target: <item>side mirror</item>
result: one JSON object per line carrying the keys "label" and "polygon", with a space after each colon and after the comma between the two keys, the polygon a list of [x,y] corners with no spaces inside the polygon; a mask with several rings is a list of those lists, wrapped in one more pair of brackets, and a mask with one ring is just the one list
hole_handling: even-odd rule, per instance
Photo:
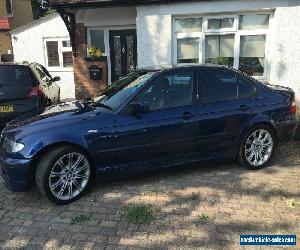
{"label": "side mirror", "polygon": [[129,104],[128,109],[127,109],[129,113],[134,114],[143,114],[148,112],[149,110],[149,105],[147,103],[143,103],[133,102]]}
{"label": "side mirror", "polygon": [[52,78],[52,82],[56,82],[61,80],[62,79],[58,76],[54,76],[56,77]]}

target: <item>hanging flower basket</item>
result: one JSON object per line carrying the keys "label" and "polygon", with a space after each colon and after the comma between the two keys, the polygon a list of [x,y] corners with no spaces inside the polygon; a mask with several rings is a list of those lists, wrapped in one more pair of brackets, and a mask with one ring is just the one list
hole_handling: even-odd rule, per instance
{"label": "hanging flower basket", "polygon": [[96,47],[94,46],[92,46],[88,48],[88,57],[84,59],[87,61],[101,61],[106,60],[106,59],[105,55],[104,57],[102,51]]}

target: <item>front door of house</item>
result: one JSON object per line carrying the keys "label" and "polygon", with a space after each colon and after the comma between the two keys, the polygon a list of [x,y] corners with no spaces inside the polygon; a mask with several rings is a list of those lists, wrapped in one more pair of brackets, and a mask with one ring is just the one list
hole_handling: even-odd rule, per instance
{"label": "front door of house", "polygon": [[137,47],[136,34],[136,30],[132,29],[133,30],[110,30],[110,46],[111,68],[111,81],[113,82],[117,80],[121,77],[127,74],[136,69],[137,61]]}

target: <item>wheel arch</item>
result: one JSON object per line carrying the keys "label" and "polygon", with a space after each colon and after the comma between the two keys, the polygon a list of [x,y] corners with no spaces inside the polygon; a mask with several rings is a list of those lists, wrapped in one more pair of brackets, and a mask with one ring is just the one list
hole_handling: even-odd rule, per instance
{"label": "wheel arch", "polygon": [[278,135],[276,130],[274,126],[271,122],[265,121],[259,121],[261,122],[256,122],[252,123],[248,126],[245,128],[244,128],[239,137],[236,146],[237,146],[236,149],[235,153],[236,157],[238,156],[240,147],[243,142],[243,140],[247,134],[250,130],[256,127],[262,126],[266,126],[267,127],[273,132],[274,136],[274,144],[276,148],[278,141]]}
{"label": "wheel arch", "polygon": [[64,146],[66,147],[67,146],[74,147],[78,149],[84,153],[91,165],[92,170],[93,170],[92,174],[92,178],[94,179],[96,175],[96,171],[95,167],[94,162],[90,154],[85,148],[78,144],[70,142],[58,142],[47,145],[40,150],[33,156],[30,170],[29,181],[32,187],[36,185],[35,179],[35,175],[38,163],[42,157],[44,155],[51,150],[58,147]]}

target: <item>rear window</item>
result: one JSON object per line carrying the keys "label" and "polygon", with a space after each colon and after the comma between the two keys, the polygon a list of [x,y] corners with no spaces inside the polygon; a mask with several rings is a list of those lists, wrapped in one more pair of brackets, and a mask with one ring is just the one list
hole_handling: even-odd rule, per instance
{"label": "rear window", "polygon": [[32,79],[30,70],[27,67],[23,66],[7,66],[3,65],[5,66],[0,66],[0,85],[6,84],[4,85],[19,86],[28,86],[33,84],[33,80]]}

